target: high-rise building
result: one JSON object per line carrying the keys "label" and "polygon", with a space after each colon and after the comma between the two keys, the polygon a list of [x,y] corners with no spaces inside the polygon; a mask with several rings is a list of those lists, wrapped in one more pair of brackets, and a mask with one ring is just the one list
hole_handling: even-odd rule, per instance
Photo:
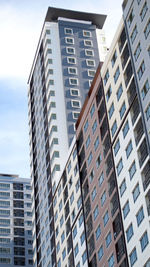
{"label": "high-rise building", "polygon": [[136,267],[141,266],[149,266],[150,262],[150,257],[149,253],[150,247],[149,243],[150,237],[150,226],[149,222],[150,210],[150,168],[149,121],[148,108],[150,104],[149,90],[150,74],[149,66],[150,60],[148,50],[150,38],[148,27],[150,10],[150,1],[124,1],[123,5],[124,11],[124,20],[122,19],[117,30],[105,62],[102,67],[101,73],[104,83],[104,88],[107,110],[109,126],[111,133],[111,140],[113,152],[119,192],[119,196],[122,213],[127,249],[129,264]]}
{"label": "high-rise building", "polygon": [[[43,266],[42,263],[46,266],[54,266],[56,262],[56,253],[54,241],[54,225],[53,200],[53,195],[58,184],[68,156],[68,152],[75,132],[75,123],[85,99],[100,60],[103,61],[107,51],[103,29],[102,29],[106,16],[89,13],[79,12],[54,8],[49,8],[44,23],[29,79],[29,116],[30,138],[31,174],[34,189],[35,205],[35,233],[37,241],[37,266]],[[49,228],[51,234],[48,238],[48,241],[42,246]],[[47,256],[47,250],[50,245],[50,252]],[[48,222],[45,226],[45,218],[48,218]]]}
{"label": "high-rise building", "polygon": [[31,179],[24,179],[14,175],[0,174],[0,267],[9,266],[11,267],[16,266],[27,266],[25,267],[33,266],[33,248],[32,225],[32,213],[31,190]]}

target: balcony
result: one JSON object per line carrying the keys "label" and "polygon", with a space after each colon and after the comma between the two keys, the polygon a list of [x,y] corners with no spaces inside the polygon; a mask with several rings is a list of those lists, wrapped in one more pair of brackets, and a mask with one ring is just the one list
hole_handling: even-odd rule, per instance
{"label": "balcony", "polygon": [[134,102],[131,109],[132,124],[133,126],[140,112],[140,109],[138,100],[137,97],[134,101]]}
{"label": "balcony", "polygon": [[93,229],[93,225],[92,216],[91,214],[86,224],[86,233],[87,237],[89,237]]}
{"label": "balcony", "polygon": [[119,46],[120,54],[121,52],[126,40],[126,35],[125,28],[123,28],[122,32],[119,39]]}
{"label": "balcony", "polygon": [[128,89],[128,92],[127,92],[129,107],[131,105],[137,94],[136,92],[136,88],[134,78],[133,78],[130,85]]}
{"label": "balcony", "polygon": [[79,155],[78,159],[79,161],[79,167],[81,168],[82,165],[84,161],[85,157],[85,152],[84,147],[83,147],[80,154]]}
{"label": "balcony", "polygon": [[89,187],[88,180],[86,180],[85,184],[84,182],[83,191],[83,198],[85,201],[85,199],[89,192]]}
{"label": "balcony", "polygon": [[146,143],[146,139],[144,139],[138,150],[138,155],[140,168],[141,168],[144,162],[148,155],[147,144]]}
{"label": "balcony", "polygon": [[90,196],[85,203],[85,218],[87,218],[91,210]]}
{"label": "balcony", "polygon": [[92,233],[92,235],[89,240],[88,243],[88,250],[89,256],[90,258],[92,254],[95,249],[94,235]]}
{"label": "balcony", "polygon": [[105,105],[104,106],[104,102],[103,100],[98,111],[99,123],[102,121],[103,117],[106,112]]}
{"label": "balcony", "polygon": [[70,267],[74,266],[74,259],[73,252],[71,252],[71,253],[68,260],[68,267]]}
{"label": "balcony", "polygon": [[105,165],[106,165],[106,173],[107,177],[108,177],[111,170],[113,166],[112,156],[111,153],[110,153],[107,158]]}
{"label": "balcony", "polygon": [[97,263],[96,254],[95,254],[92,259],[89,263],[89,267],[97,267]]}
{"label": "balcony", "polygon": [[127,43],[123,51],[121,58],[122,64],[122,65],[123,70],[129,58],[129,51]]}
{"label": "balcony", "polygon": [[127,66],[124,74],[125,84],[127,88],[128,85],[130,80],[133,73],[132,68],[131,61],[130,61]]}
{"label": "balcony", "polygon": [[110,204],[111,208],[111,213],[112,217],[113,217],[119,206],[118,202],[119,204],[119,201],[117,195],[117,191],[113,196]]}
{"label": "balcony", "polygon": [[79,137],[77,141],[77,148],[78,152],[79,152],[82,146],[83,142],[83,133],[81,130]]}
{"label": "balcony", "polygon": [[104,138],[106,133],[108,129],[107,121],[106,117],[105,117],[101,127],[100,126],[101,140],[103,140],[103,138]]}
{"label": "balcony", "polygon": [[142,172],[142,177],[144,192],[146,190],[150,183],[150,159],[145,166]]}
{"label": "balcony", "polygon": [[103,87],[102,83],[101,83],[97,93],[96,96],[96,98],[97,108],[99,104],[103,95]]}
{"label": "balcony", "polygon": [[125,252],[125,248],[123,236],[121,236],[118,241],[116,245],[115,246],[116,250],[117,262],[121,262],[120,261]]}
{"label": "balcony", "polygon": [[138,145],[144,133],[143,125],[142,120],[141,118],[140,118],[135,128],[134,132],[136,147]]}
{"label": "balcony", "polygon": [[68,216],[70,211],[69,206],[69,201],[67,201],[67,203],[65,207],[65,218],[66,220]]}
{"label": "balcony", "polygon": [[69,253],[72,248],[72,238],[71,233],[67,240],[67,252],[69,255]]}
{"label": "balcony", "polygon": [[109,135],[107,135],[104,141],[103,146],[103,152],[104,158],[105,158],[110,148],[110,140]]}
{"label": "balcony", "polygon": [[80,173],[81,185],[83,184],[85,179],[87,175],[87,171],[86,162],[85,162],[82,168]]}
{"label": "balcony", "polygon": [[146,198],[147,209],[148,215],[149,217],[150,215],[150,188],[149,190],[145,198]]}
{"label": "balcony", "polygon": [[66,203],[68,196],[68,188],[67,185],[63,193],[64,201],[64,205]]}

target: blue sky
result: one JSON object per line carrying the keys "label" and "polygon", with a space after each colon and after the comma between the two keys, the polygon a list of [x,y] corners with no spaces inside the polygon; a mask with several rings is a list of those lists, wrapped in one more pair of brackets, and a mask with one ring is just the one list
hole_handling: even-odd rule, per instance
{"label": "blue sky", "polygon": [[93,12],[107,15],[107,19],[104,27],[108,46],[109,46],[113,37],[122,15],[121,4],[122,1],[118,0],[113,1],[111,0],[78,0],[74,1],[66,0],[6,0],[0,0],[0,34],[1,38],[0,47],[0,126],[0,173],[18,174],[22,177],[30,177],[29,164],[29,154],[28,123],[27,92],[27,82],[30,69],[34,56],[39,36],[48,6],[51,6],[89,12]]}

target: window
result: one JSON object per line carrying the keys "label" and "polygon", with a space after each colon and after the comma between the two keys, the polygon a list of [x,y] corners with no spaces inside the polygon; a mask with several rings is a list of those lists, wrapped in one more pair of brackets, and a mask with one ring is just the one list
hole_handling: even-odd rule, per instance
{"label": "window", "polygon": [[139,80],[140,80],[145,70],[145,65],[144,61],[143,61],[140,66],[139,70],[138,71],[138,76]]}
{"label": "window", "polygon": [[114,264],[115,262],[114,255],[112,254],[108,261],[108,267],[114,267],[115,265]]}
{"label": "window", "polygon": [[145,232],[140,240],[141,247],[142,253],[146,247],[147,246],[149,242],[147,232]]}
{"label": "window", "polygon": [[98,169],[102,160],[102,157],[100,153],[96,161],[96,168]]}
{"label": "window", "polygon": [[104,84],[105,86],[109,78],[109,73],[108,68],[104,77]]}
{"label": "window", "polygon": [[146,40],[148,36],[150,31],[150,19],[148,23],[146,26],[144,32],[145,38]]}
{"label": "window", "polygon": [[94,51],[93,50],[85,49],[85,55],[88,56],[94,56]]}
{"label": "window", "polygon": [[141,0],[137,0],[138,6],[140,4]]}
{"label": "window", "polygon": [[143,101],[146,96],[150,88],[148,80],[145,82],[143,89],[142,88],[142,92],[141,90]]}
{"label": "window", "polygon": [[125,138],[129,130],[129,124],[127,120],[123,128],[123,137]]}
{"label": "window", "polygon": [[82,202],[82,200],[81,195],[78,199],[77,204],[78,209],[80,209]]}
{"label": "window", "polygon": [[101,186],[104,180],[104,173],[102,172],[98,180],[99,184],[99,188]]}
{"label": "window", "polygon": [[90,135],[89,135],[86,141],[86,148],[87,150],[91,141],[90,136]]}
{"label": "window", "polygon": [[82,256],[82,263],[84,266],[84,262],[85,263],[87,258],[87,254],[86,251],[85,251]]}
{"label": "window", "polygon": [[95,234],[96,236],[96,240],[98,240],[98,238],[99,238],[101,234],[101,230],[100,225],[99,225],[96,230]]}
{"label": "window", "polygon": [[79,218],[79,227],[80,227],[83,221],[83,214],[81,214]]}
{"label": "window", "polygon": [[98,135],[94,143],[94,147],[95,151],[96,151],[99,145],[99,137]]}
{"label": "window", "polygon": [[132,45],[137,35],[138,31],[137,32],[137,27],[136,24],[131,35],[131,39]]}
{"label": "window", "polygon": [[119,190],[120,188],[120,195],[122,196],[126,189],[126,183],[125,178],[121,184]]}
{"label": "window", "polygon": [[123,208],[123,212],[124,220],[126,218],[130,210],[129,203],[129,202],[128,200]]}
{"label": "window", "polygon": [[92,35],[90,31],[83,30],[83,36],[86,37],[91,37]]}
{"label": "window", "polygon": [[61,236],[61,242],[62,244],[65,238],[65,233],[64,230]]}
{"label": "window", "polygon": [[77,193],[80,187],[80,181],[79,178],[76,184],[76,193]]}
{"label": "window", "polygon": [[137,61],[138,58],[140,54],[141,50],[141,46],[140,41],[134,53],[135,62],[136,61]]}
{"label": "window", "polygon": [[131,139],[126,149],[126,157],[128,158],[130,155],[133,149],[132,143]]}
{"label": "window", "polygon": [[63,261],[65,259],[66,255],[66,250],[65,247],[62,253],[62,255]]}
{"label": "window", "polygon": [[76,257],[79,251],[78,242],[74,249],[74,251],[75,257]]}
{"label": "window", "polygon": [[73,230],[73,238],[74,240],[77,234],[77,227],[75,226]]}
{"label": "window", "polygon": [[135,202],[140,194],[140,191],[139,184],[137,184],[132,193],[133,194],[133,198],[134,202]]}
{"label": "window", "polygon": [[10,184],[0,183],[0,189],[10,189]]}
{"label": "window", "polygon": [[103,256],[104,252],[103,251],[103,247],[102,245],[98,251],[98,256],[99,262]]}
{"label": "window", "polygon": [[93,168],[89,176],[90,183],[93,181],[95,173],[94,174],[94,170]]}
{"label": "window", "polygon": [[112,65],[112,67],[113,67],[115,63],[117,58],[117,53],[115,49],[115,51],[111,61]]}
{"label": "window", "polygon": [[112,137],[113,137],[117,130],[117,123],[115,119],[115,123],[114,121],[113,125],[111,129],[111,133]]}
{"label": "window", "polygon": [[120,72],[119,65],[114,75],[114,79],[115,85],[119,77],[120,73]]}
{"label": "window", "polygon": [[148,52],[149,58],[150,56],[150,47],[149,45]]}
{"label": "window", "polygon": [[105,191],[102,196],[101,199],[101,206],[103,207],[104,204],[106,200],[106,191]]}
{"label": "window", "polygon": [[112,240],[111,232],[109,232],[108,235],[107,235],[105,240],[106,244],[106,248],[109,246]]}
{"label": "window", "polygon": [[144,218],[144,214],[143,207],[141,207],[138,212],[136,216],[137,222],[138,227],[139,226],[143,220]]}
{"label": "window", "polygon": [[73,74],[76,75],[77,73],[77,68],[75,68],[70,67],[69,66],[68,71],[69,74]]}
{"label": "window", "polygon": [[97,126],[97,122],[96,119],[92,127],[92,133],[94,134],[96,130]]}
{"label": "window", "polygon": [[95,111],[95,104],[93,104],[91,110],[90,109],[90,114],[91,118],[92,118]]}
{"label": "window", "polygon": [[74,192],[72,192],[70,199],[70,204],[72,204],[74,200]]}
{"label": "window", "polygon": [[87,66],[95,66],[95,60],[91,60],[87,59],[86,62]]}
{"label": "window", "polygon": [[122,84],[120,84],[120,85],[117,92],[117,99],[119,102],[119,100],[121,96],[123,91]]}
{"label": "window", "polygon": [[69,37],[65,37],[65,42],[68,44],[74,44],[74,38]]}
{"label": "window", "polygon": [[84,130],[85,134],[88,128],[88,124],[89,126],[88,121],[89,120],[87,120],[84,126]]}
{"label": "window", "polygon": [[145,2],[142,9],[140,14],[141,20],[142,21],[143,21],[148,9],[147,2]]}
{"label": "window", "polygon": [[130,255],[129,254],[130,260],[131,267],[133,266],[137,259],[137,255],[136,248],[134,248],[134,249]]}
{"label": "window", "polygon": [[95,72],[97,71],[94,70],[88,70],[88,76],[93,77],[95,76]]}
{"label": "window", "polygon": [[150,102],[145,112],[146,116],[146,119],[149,120],[150,116]]}
{"label": "window", "polygon": [[80,101],[76,100],[72,100],[71,103],[72,103],[72,107],[76,108],[80,108]]}
{"label": "window", "polygon": [[109,116],[109,118],[110,120],[112,116],[114,111],[114,103],[112,103],[108,112]]}
{"label": "window", "polygon": [[123,168],[123,163],[122,158],[121,158],[117,166],[117,175],[119,176]]}
{"label": "window", "polygon": [[89,166],[91,162],[93,157],[92,152],[90,152],[88,159],[88,166]]}
{"label": "window", "polygon": [[110,85],[109,87],[106,94],[106,97],[107,103],[112,93],[112,89]]}
{"label": "window", "polygon": [[121,120],[124,114],[125,114],[126,108],[125,102],[124,102],[120,110],[120,118]]}
{"label": "window", "polygon": [[89,46],[92,47],[93,46],[93,42],[90,40],[84,40],[84,44],[85,46]]}
{"label": "window", "polygon": [[96,186],[95,186],[91,194],[92,201],[94,201],[94,200],[96,196]]}
{"label": "window", "polygon": [[136,165],[135,161],[134,161],[131,166],[129,170],[129,171],[130,180],[132,180],[133,177],[136,171]]}
{"label": "window", "polygon": [[79,90],[75,89],[70,89],[70,94],[73,96],[79,96]]}
{"label": "window", "polygon": [[76,58],[72,57],[67,57],[67,62],[70,64],[76,64]]}
{"label": "window", "polygon": [[120,143],[119,139],[118,139],[115,144],[114,148],[114,152],[115,156],[116,156],[120,148]]}
{"label": "window", "polygon": [[133,230],[133,228],[132,223],[131,223],[126,232],[127,243],[128,242],[129,242],[134,233]]}
{"label": "window", "polygon": [[103,218],[104,226],[105,227],[109,219],[109,215],[107,210]]}
{"label": "window", "polygon": [[75,48],[71,47],[66,47],[66,52],[69,54],[75,54]]}
{"label": "window", "polygon": [[134,16],[134,14],[133,9],[132,9],[129,16],[128,21],[128,26],[130,27],[131,24],[133,20]]}
{"label": "window", "polygon": [[93,213],[94,220],[96,220],[97,217],[99,213],[99,210],[98,205],[97,205]]}
{"label": "window", "polygon": [[83,232],[80,238],[81,245],[81,247],[84,242],[85,238],[85,233]]}
{"label": "window", "polygon": [[72,35],[73,34],[73,30],[70,28],[64,28],[65,35],[66,34],[71,34]]}
{"label": "window", "polygon": [[71,113],[73,114],[73,119],[77,120],[80,114],[79,112],[75,112]]}

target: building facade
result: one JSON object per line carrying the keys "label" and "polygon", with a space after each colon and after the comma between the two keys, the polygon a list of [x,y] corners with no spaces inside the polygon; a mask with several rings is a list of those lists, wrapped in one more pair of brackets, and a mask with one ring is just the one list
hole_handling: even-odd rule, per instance
{"label": "building facade", "polygon": [[[101,73],[104,85],[105,98],[107,110],[109,126],[111,134],[111,141],[112,145],[114,162],[116,171],[120,202],[122,213],[128,257],[130,266],[149,266],[150,262],[149,257],[149,249],[150,229],[149,225],[150,183],[149,169],[150,165],[149,140],[149,122],[146,116],[146,109],[149,101],[149,97],[147,99],[149,87],[143,87],[149,82],[149,73],[148,62],[150,59],[147,53],[144,34],[144,25],[139,27],[136,23],[141,24],[140,16],[143,0],[139,9],[138,1],[124,1],[126,8],[124,5],[124,15],[125,21],[122,19],[117,30],[109,52],[101,70]],[[142,51],[140,56],[135,55],[137,52],[135,48],[140,44]],[[127,27],[139,28],[135,33]],[[148,65],[141,70],[140,67],[143,62]],[[133,24],[130,26],[131,12],[133,16]],[[142,100],[145,90],[147,89],[145,96],[145,100]],[[138,32],[142,36],[138,37],[132,35],[134,34],[138,36]],[[126,12],[131,6],[130,12]],[[132,12],[134,9],[135,19]],[[147,104],[142,103],[147,100]],[[145,21],[146,24],[146,16]]]}
{"label": "building facade", "polygon": [[33,247],[32,224],[32,213],[31,190],[31,180],[27,179],[19,178],[18,176],[14,175],[0,174],[0,266],[28,266],[26,267],[33,266]]}
{"label": "building facade", "polygon": [[[75,124],[89,89],[92,80],[97,68],[99,61],[104,59],[104,56],[107,52],[104,33],[102,29],[106,16],[53,8],[49,8],[44,23],[37,50],[29,78],[29,91],[28,95],[29,103],[30,150],[31,166],[31,174],[34,191],[35,205],[35,224],[34,231],[37,241],[36,245],[37,253],[37,266],[54,266],[56,262],[56,250],[54,226],[54,214],[52,198],[58,184],[66,163],[69,149],[75,132]],[[45,248],[40,246],[46,238],[49,228],[50,232]],[[45,218],[48,218],[48,224],[45,225]],[[50,245],[50,252],[47,256],[47,250]]]}

